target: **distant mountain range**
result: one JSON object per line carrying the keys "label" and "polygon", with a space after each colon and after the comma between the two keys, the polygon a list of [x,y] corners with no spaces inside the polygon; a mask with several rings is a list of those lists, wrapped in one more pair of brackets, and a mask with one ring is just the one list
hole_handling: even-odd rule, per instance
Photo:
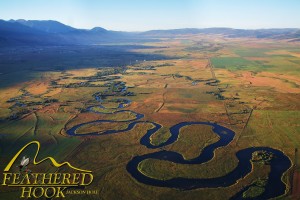
{"label": "distant mountain range", "polygon": [[25,20],[22,19],[18,20],[10,20],[8,21],[0,20],[0,46],[30,46],[35,45],[39,46],[48,45],[89,45],[102,43],[130,42],[135,41],[135,42],[146,41],[159,37],[168,37],[186,34],[221,34],[230,37],[243,37],[266,38],[300,40],[300,29],[267,29],[249,30],[226,28],[214,28],[198,29],[194,28],[165,30],[155,30],[143,32],[125,32],[111,31],[100,27],[96,27],[90,30],[84,29],[77,29],[66,25],[56,21],[50,20],[41,21],[37,20]]}
{"label": "distant mountain range", "polygon": [[245,37],[264,38],[285,39],[296,38],[300,38],[300,29],[293,28],[277,29],[265,29],[247,30],[243,29],[223,28],[207,28],[203,29],[189,28],[185,28],[187,29],[183,29],[161,30],[153,30],[142,33],[144,35],[153,36],[158,35],[156,36],[161,36],[165,35],[166,36],[182,34],[220,34],[225,35],[228,37]]}
{"label": "distant mountain range", "polygon": [[141,37],[136,37],[135,38],[136,34],[127,32],[109,31],[105,29],[100,27],[96,27],[90,30],[82,29],[77,29],[66,25],[56,21],[49,20],[45,21],[31,20],[10,20],[8,21],[0,20],[0,46],[29,45],[88,45],[100,43],[126,42],[128,41],[137,40],[137,41],[141,39]]}

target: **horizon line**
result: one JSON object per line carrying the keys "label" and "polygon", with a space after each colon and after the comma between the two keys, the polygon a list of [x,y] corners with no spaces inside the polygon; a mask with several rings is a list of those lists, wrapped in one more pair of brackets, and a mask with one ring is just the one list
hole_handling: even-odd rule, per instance
{"label": "horizon line", "polygon": [[211,29],[215,28],[226,29],[245,30],[262,30],[281,29],[299,29],[300,31],[300,27],[280,27],[282,28],[277,27],[273,27],[255,28],[248,28],[232,27],[220,26],[202,27],[183,27],[163,29],[158,28],[143,30],[120,30],[108,29],[101,26],[95,26],[91,28],[85,28],[75,27],[66,23],[57,20],[51,19],[44,20],[34,19],[0,19],[7,22],[12,21],[24,20],[27,21],[50,21],[57,22],[75,29],[82,30],[91,30],[95,28],[102,28],[108,31],[127,32],[139,32],[158,31],[179,30],[186,29]]}

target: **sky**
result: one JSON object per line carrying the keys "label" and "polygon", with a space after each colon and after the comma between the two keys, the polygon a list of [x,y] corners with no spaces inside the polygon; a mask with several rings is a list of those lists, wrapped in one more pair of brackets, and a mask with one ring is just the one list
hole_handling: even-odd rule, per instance
{"label": "sky", "polygon": [[0,18],[5,20],[14,19],[39,20],[56,20],[68,25],[78,28],[89,29],[95,27],[102,27],[110,30],[133,31],[141,31],[159,29],[194,28],[224,27],[250,29],[269,28],[300,28],[300,0],[0,0]]}

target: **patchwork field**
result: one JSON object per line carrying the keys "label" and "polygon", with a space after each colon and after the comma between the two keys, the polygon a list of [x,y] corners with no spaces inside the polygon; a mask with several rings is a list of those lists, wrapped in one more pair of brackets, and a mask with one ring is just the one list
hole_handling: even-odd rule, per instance
{"label": "patchwork field", "polygon": [[[228,199],[241,197],[262,199],[272,179],[272,172],[275,168],[272,163],[272,159],[276,160],[276,152],[289,161],[290,165],[279,177],[279,185],[284,186],[283,193],[274,197],[278,199],[300,199],[300,158],[298,150],[300,146],[300,59],[299,42],[283,40],[236,38],[226,38],[220,35],[200,35],[180,35],[171,39],[161,38],[155,42],[143,43],[147,48],[124,48],[127,53],[123,63],[121,59],[108,66],[110,58],[99,58],[100,65],[81,66],[77,68],[72,66],[61,69],[37,70],[36,62],[31,70],[27,70],[30,64],[26,63],[27,73],[9,72],[0,75],[0,165],[1,171],[17,151],[28,142],[36,140],[41,143],[39,159],[50,155],[60,162],[67,161],[78,167],[91,170],[94,176],[93,183],[86,188],[100,191],[97,195],[82,195],[81,198],[92,199]],[[226,185],[229,179],[224,179],[224,184],[183,188],[178,178],[187,181],[194,179],[200,182],[225,177],[232,172],[237,171],[244,175],[237,178],[234,183]],[[269,147],[270,151],[258,150],[250,155],[249,164],[249,173],[243,174],[246,168],[239,169],[240,160],[238,153],[248,149]],[[20,197],[20,189],[1,186],[0,199],[11,199]],[[225,145],[216,146],[210,158],[202,162],[193,160],[208,152],[206,149],[219,142]],[[33,171],[55,169],[48,163],[35,167],[32,163],[28,167]],[[139,174],[129,170],[129,163],[135,158],[143,158],[136,168]],[[204,124],[186,124],[179,129],[176,137],[176,125],[186,122],[200,122]],[[36,149],[28,148],[24,154],[32,158]],[[169,184],[168,180],[177,180],[173,187],[162,186],[157,183]],[[135,177],[148,177],[148,184]],[[73,199],[77,196],[67,195],[65,199]],[[68,167],[56,170],[69,171]],[[230,130],[234,134],[230,141]],[[180,155],[177,161],[171,160]]]}

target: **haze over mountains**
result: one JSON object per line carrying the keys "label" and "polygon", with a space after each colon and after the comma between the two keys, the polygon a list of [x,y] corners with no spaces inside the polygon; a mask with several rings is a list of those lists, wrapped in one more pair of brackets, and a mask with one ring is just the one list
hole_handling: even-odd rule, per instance
{"label": "haze over mountains", "polygon": [[193,28],[166,30],[155,30],[143,32],[129,32],[111,31],[100,27],[96,27],[90,30],[84,29],[77,29],[59,22],[50,20],[41,21],[37,20],[21,20],[10,20],[8,21],[0,20],[0,46],[25,46],[32,45],[41,46],[48,45],[46,46],[59,45],[86,45],[110,43],[121,42],[131,42],[136,41],[136,42],[148,40],[157,36],[165,36],[167,37],[185,34],[221,34],[230,37],[245,37],[264,38],[287,39],[300,41],[300,29],[288,28],[290,29],[267,29],[249,30],[226,28],[207,28],[201,29]]}

